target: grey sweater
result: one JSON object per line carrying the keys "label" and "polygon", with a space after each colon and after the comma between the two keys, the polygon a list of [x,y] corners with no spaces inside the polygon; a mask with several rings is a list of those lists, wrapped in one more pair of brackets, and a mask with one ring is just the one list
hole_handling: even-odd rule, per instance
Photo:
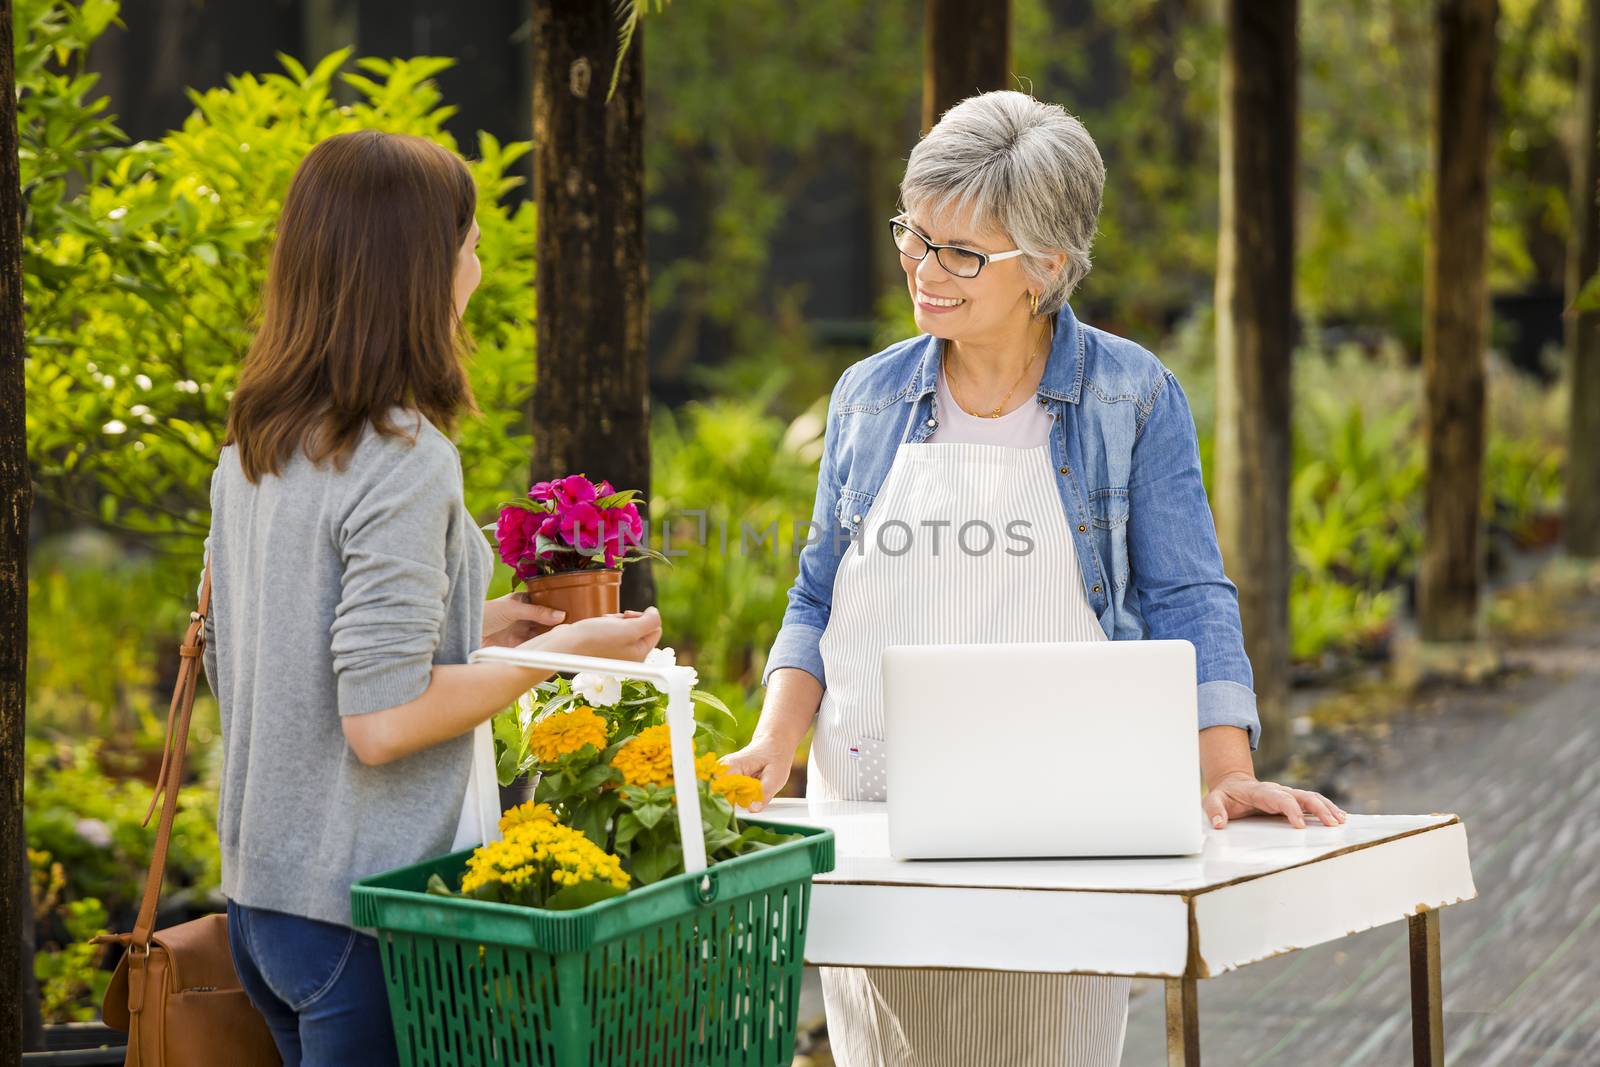
{"label": "grey sweater", "polygon": [[470,734],[386,765],[366,766],[355,757],[341,733],[341,716],[371,713],[408,702],[427,690],[432,664],[463,663],[481,641],[482,611],[494,554],[464,506],[460,456],[445,435],[415,414],[416,444],[367,432],[343,472],[312,465],[298,452],[281,473],[253,485],[245,479],[234,448],[223,449],[211,484],[212,525],[206,548],[213,565],[213,596],[204,666],[220,705],[223,757],[219,804],[222,892],[238,903],[349,926],[351,883],[365,876],[442,854],[451,846],[469,773]]}

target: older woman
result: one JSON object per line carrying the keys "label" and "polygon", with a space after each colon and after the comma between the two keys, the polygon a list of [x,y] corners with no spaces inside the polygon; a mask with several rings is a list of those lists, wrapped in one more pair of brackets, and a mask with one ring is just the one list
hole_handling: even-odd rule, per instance
{"label": "older woman", "polygon": [[[807,794],[820,799],[883,800],[880,652],[892,644],[1182,638],[1196,648],[1204,809],[1214,826],[1253,812],[1340,823],[1344,814],[1320,795],[1255,779],[1251,756],[1259,725],[1233,585],[1225,575],[1202,482],[1194,423],[1180,385],[1155,357],[1137,345],[1078,322],[1066,301],[1087,272],[1104,180],[1103,162],[1085,127],[1062,109],[1016,92],[991,92],[952,108],[912,152],[900,193],[905,210],[889,222],[922,333],[847,369],[831,396],[813,523],[824,532],[804,549],[785,620],[767,662],[765,706],[753,742],[728,762],[760,777],[769,797],[786,781],[797,744],[815,721]],[[1120,1058],[1129,988],[1125,978],[830,968],[824,986],[834,1057],[839,1064],[1115,1064]],[[976,552],[958,534],[972,520],[1026,535]],[[875,533],[891,521],[916,532],[880,540]],[[993,768],[974,768],[974,780],[951,788],[982,788]]]}

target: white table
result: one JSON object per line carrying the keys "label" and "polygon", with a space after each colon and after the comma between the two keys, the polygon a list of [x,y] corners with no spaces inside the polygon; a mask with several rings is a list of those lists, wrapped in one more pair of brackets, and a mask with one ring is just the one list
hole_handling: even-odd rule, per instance
{"label": "white table", "polygon": [[858,802],[822,803],[781,799],[763,814],[773,820],[826,826],[836,833],[837,867],[815,879],[805,956],[809,965],[959,968],[1164,978],[1170,1066],[1199,1067],[1196,982],[1269,958],[1406,918],[1409,926],[1415,1064],[1435,1067],[1444,1064],[1437,910],[1475,897],[1464,825],[1454,815],[1350,816],[1344,826],[1295,829],[1282,820],[1245,819],[1208,833],[1202,855],[1181,858],[969,861],[898,861],[889,856],[885,804]]}

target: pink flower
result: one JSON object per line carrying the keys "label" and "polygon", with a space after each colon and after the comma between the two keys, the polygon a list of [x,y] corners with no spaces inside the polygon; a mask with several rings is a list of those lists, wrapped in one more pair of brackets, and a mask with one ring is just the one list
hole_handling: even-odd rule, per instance
{"label": "pink flower", "polygon": [[538,516],[524,508],[515,506],[506,506],[500,512],[496,528],[496,539],[502,561],[513,568],[530,553],[535,534],[535,523]]}
{"label": "pink flower", "polygon": [[602,512],[591,503],[583,502],[561,510],[559,514],[560,531],[564,540],[575,548],[586,549],[598,548],[601,542]]}
{"label": "pink flower", "polygon": [[596,486],[582,475],[572,475],[552,483],[552,494],[559,504],[571,506],[592,503],[597,498]]}
{"label": "pink flower", "polygon": [[626,556],[630,547],[641,542],[643,524],[634,505],[629,504],[620,507],[605,509],[602,517],[605,546],[605,566],[614,567],[617,559]]}
{"label": "pink flower", "polygon": [[556,483],[546,481],[539,482],[532,486],[528,494],[528,498],[537,502],[548,502],[554,498],[554,487]]}
{"label": "pink flower", "polygon": [[609,481],[603,480],[597,484],[596,489],[597,497],[604,497],[612,495],[616,492]]}

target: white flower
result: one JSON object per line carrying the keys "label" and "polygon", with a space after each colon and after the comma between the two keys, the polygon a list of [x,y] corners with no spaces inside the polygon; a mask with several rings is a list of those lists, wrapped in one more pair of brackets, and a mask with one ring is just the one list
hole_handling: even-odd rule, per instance
{"label": "white flower", "polygon": [[123,218],[128,214],[128,210],[126,206],[119,206],[108,212],[108,218],[112,220],[119,220]]}
{"label": "white flower", "polygon": [[676,666],[675,650],[670,647],[660,647],[650,651],[644,661],[647,666]]}
{"label": "white flower", "polygon": [[516,702],[519,724],[525,732],[532,723],[535,710],[533,691],[522,694]]}
{"label": "white flower", "polygon": [[120,420],[113,419],[104,424],[102,428],[104,433],[112,435],[119,435],[126,432],[127,426]]}
{"label": "white flower", "polygon": [[146,405],[140,404],[136,404],[129,409],[129,413],[134,416],[143,416],[149,413],[149,409]]}
{"label": "white flower", "polygon": [[158,419],[152,414],[147,412],[141,416],[140,415],[141,422],[146,425],[154,425]]}
{"label": "white flower", "polygon": [[580,672],[572,679],[572,691],[578,694],[592,707],[607,707],[615,705],[621,698],[621,680],[615,676],[588,672]]}
{"label": "white flower", "polygon": [[198,384],[192,380],[181,380],[174,385],[178,391],[190,394],[195,394],[199,392],[200,388]]}
{"label": "white flower", "polygon": [[83,818],[76,821],[74,825],[74,832],[84,841],[99,848],[109,848],[112,843],[112,837],[109,828],[102,820],[91,818]]}
{"label": "white flower", "polygon": [[148,390],[152,388],[152,381],[147,375],[141,374],[137,374],[134,379],[135,383],[143,390]]}

